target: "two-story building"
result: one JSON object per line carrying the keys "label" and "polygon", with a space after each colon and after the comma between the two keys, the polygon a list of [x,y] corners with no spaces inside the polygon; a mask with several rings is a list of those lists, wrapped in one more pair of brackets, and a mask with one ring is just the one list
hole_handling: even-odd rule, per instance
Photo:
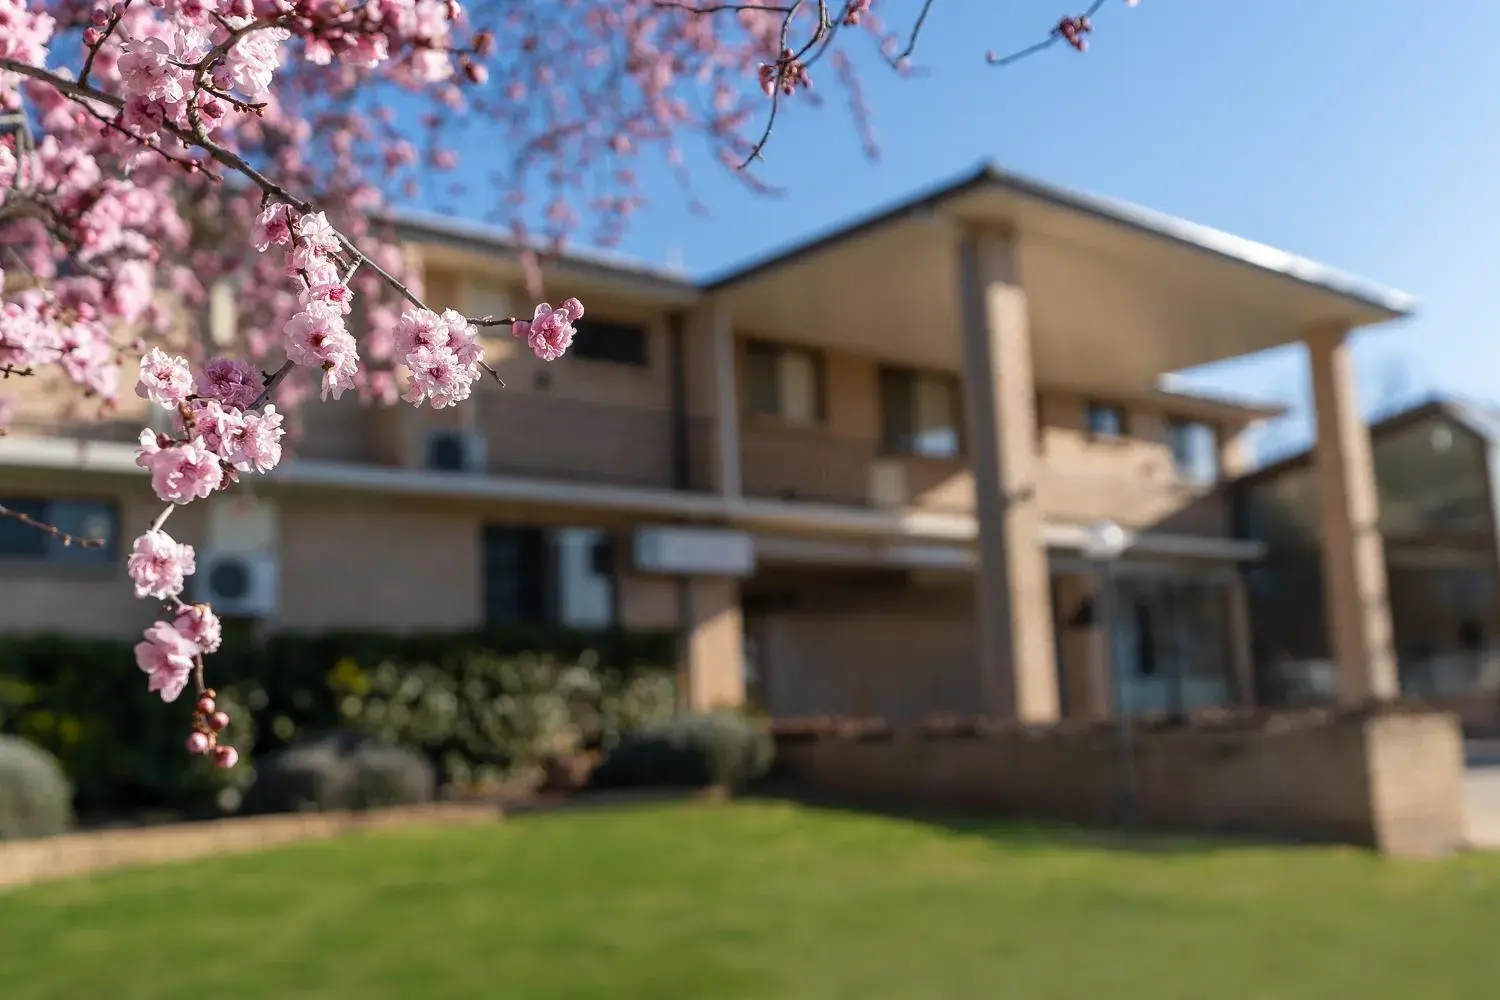
{"label": "two-story building", "polygon": [[[1454,399],[1435,399],[1385,416],[1370,426],[1394,643],[1403,693],[1458,711],[1469,730],[1494,732],[1500,719],[1500,494],[1500,415],[1490,408]],[[1318,483],[1310,451],[1300,451],[1250,473],[1232,485],[1241,535],[1266,545],[1266,554],[1245,573],[1254,634],[1253,651],[1258,699],[1271,704],[1323,699],[1337,687],[1325,632]]]}
{"label": "two-story building", "polygon": [[[1127,527],[1130,546],[1115,568],[1111,640],[1131,710],[1230,702],[1251,696],[1251,644],[1241,572],[1265,547],[1236,538],[1223,481],[1244,468],[1246,431],[1278,410],[1164,389],[1165,374],[1289,343],[1307,344],[1318,408],[1321,541],[1332,646],[1346,698],[1395,691],[1368,437],[1355,402],[1348,334],[1407,314],[1412,300],[1274,249],[1135,208],[1056,189],[989,167],[707,282],[580,253],[548,266],[547,294],[584,300],[589,311],[569,356],[545,365],[501,332],[485,345],[506,386],[483,383],[469,403],[451,410],[364,407],[352,399],[311,405],[296,457],[248,489],[182,510],[172,530],[200,548],[198,584],[222,611],[260,618],[268,629],[464,629],[538,619],[592,628],[679,628],[685,699],[698,707],[755,698],[775,714],[860,713],[910,720],[938,711],[1037,720],[1109,713],[1112,702],[1094,568],[1081,553],[1089,525],[1107,518]],[[115,543],[103,550],[68,549],[0,525],[0,628],[131,633],[152,613],[126,586],[122,551],[156,507],[127,445],[80,426],[0,439],[0,494],[68,527],[107,530]],[[524,310],[517,248],[484,228],[444,219],[402,216],[399,232],[423,267],[429,299],[477,316]]]}

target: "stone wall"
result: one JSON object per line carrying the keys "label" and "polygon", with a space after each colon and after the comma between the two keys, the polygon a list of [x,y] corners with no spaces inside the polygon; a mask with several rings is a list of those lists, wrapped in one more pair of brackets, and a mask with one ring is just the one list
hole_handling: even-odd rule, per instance
{"label": "stone wall", "polygon": [[[1457,717],[1417,708],[1341,713],[1325,710],[1225,718],[1216,723],[1134,727],[1132,737],[1138,821],[1145,827],[1357,844],[1402,856],[1437,856],[1461,848],[1465,835],[1462,740]],[[778,766],[786,776],[825,794],[874,805],[993,813],[1023,818],[1106,825],[1117,816],[1121,743],[1110,725],[1025,729],[952,724],[896,732],[878,724],[779,723]]]}

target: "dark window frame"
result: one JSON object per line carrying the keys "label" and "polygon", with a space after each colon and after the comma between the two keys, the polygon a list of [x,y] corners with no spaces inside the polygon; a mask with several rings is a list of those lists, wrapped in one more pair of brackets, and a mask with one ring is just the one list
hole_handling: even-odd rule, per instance
{"label": "dark window frame", "polygon": [[568,354],[576,359],[635,367],[650,367],[649,330],[647,324],[622,321],[583,319],[576,324],[576,333]]}
{"label": "dark window frame", "polygon": [[[1084,420],[1085,428],[1090,438],[1097,440],[1120,440],[1129,436],[1129,420],[1126,408],[1118,404],[1095,399],[1084,401]],[[1112,430],[1097,427],[1094,419],[1095,414],[1112,414],[1116,427]]]}
{"label": "dark window frame", "polygon": [[[1166,421],[1167,442],[1173,465],[1174,474],[1180,481],[1194,485],[1211,486],[1220,480],[1222,473],[1219,453],[1220,433],[1219,428],[1210,422],[1186,417],[1168,417]],[[1191,468],[1192,456],[1184,453],[1179,445],[1187,440],[1186,435],[1200,428],[1207,432],[1211,445],[1210,453],[1211,469],[1205,478],[1196,477]]]}
{"label": "dark window frame", "polygon": [[[791,426],[824,426],[828,421],[827,360],[825,353],[817,348],[758,338],[748,338],[744,345],[745,358],[744,393],[741,408],[748,417],[759,420],[781,421]],[[780,379],[775,380],[775,411],[771,412],[756,408],[750,388],[751,368],[756,355],[763,355],[774,365],[783,355],[797,354],[807,357],[812,364],[814,385],[814,408],[812,424],[804,425],[787,417]]]}
{"label": "dark window frame", "polygon": [[[880,445],[882,454],[940,461],[960,461],[968,455],[968,445],[963,396],[963,389],[960,377],[949,372],[895,365],[881,365],[877,372],[877,389],[880,412]],[[904,380],[907,386],[907,398],[913,410],[908,419],[914,427],[916,387],[920,381],[926,380],[946,385],[951,395],[954,420],[955,448],[951,455],[929,455],[901,442],[902,432],[896,429],[888,404],[889,396],[886,388],[897,380]],[[907,436],[914,439],[919,431],[906,431]]]}
{"label": "dark window frame", "polygon": [[[516,523],[486,522],[480,528],[482,609],[485,626],[494,629],[535,627],[568,628],[562,621],[561,596],[562,573],[558,563],[557,537],[560,531],[592,525],[545,526]],[[612,538],[606,530],[601,543],[604,551],[596,550],[591,556],[590,569],[607,577],[610,585],[609,621],[600,631],[610,631],[620,627],[621,597],[621,571]],[[515,562],[514,576],[508,579],[493,562],[497,551],[508,545]],[[501,584],[514,589],[515,599],[507,602],[498,591]]]}

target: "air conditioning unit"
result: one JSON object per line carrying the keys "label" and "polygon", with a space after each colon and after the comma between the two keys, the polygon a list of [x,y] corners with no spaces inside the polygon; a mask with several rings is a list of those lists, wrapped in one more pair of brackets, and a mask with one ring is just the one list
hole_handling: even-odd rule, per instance
{"label": "air conditioning unit", "polygon": [[266,618],[277,611],[279,594],[277,557],[269,553],[210,552],[199,556],[194,580],[196,600],[211,604],[218,615],[243,618]]}
{"label": "air conditioning unit", "polygon": [[905,465],[898,460],[884,459],[877,459],[871,463],[869,473],[869,499],[872,506],[884,509],[897,509],[905,507],[909,504],[909,497]]}
{"label": "air conditioning unit", "polygon": [[444,428],[429,430],[426,441],[425,468],[436,471],[475,473],[485,472],[486,460],[486,442],[483,436],[470,431]]}

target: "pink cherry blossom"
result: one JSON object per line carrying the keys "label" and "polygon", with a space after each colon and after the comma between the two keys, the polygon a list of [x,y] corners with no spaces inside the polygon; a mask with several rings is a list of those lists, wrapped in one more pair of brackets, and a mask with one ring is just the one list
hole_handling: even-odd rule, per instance
{"label": "pink cherry blossom", "polygon": [[292,232],[289,206],[283,202],[270,202],[262,210],[255,220],[252,230],[252,245],[262,253],[274,245],[286,245],[291,242]]}
{"label": "pink cherry blossom", "polygon": [[177,60],[172,48],[161,38],[149,37],[127,41],[118,65],[122,85],[130,95],[163,101],[167,105],[177,104],[185,98],[183,71],[174,64]]}
{"label": "pink cherry blossom", "polygon": [[253,405],[263,388],[264,380],[259,370],[253,365],[228,358],[221,357],[209,360],[196,380],[196,391],[199,396],[217,400],[226,407],[234,409],[245,409]]}
{"label": "pink cherry blossom", "polygon": [[135,540],[132,551],[127,563],[128,572],[134,583],[136,596],[140,598],[151,597],[163,599],[177,596],[183,589],[186,577],[195,572],[195,551],[192,545],[178,542],[162,530],[156,529],[147,532]]}
{"label": "pink cherry blossom", "polygon": [[577,298],[570,298],[561,303],[555,311],[548,303],[539,304],[531,321],[517,321],[513,326],[513,333],[516,337],[526,339],[534,354],[542,360],[551,361],[561,357],[570,345],[576,332],[574,325],[584,315],[584,308]]}
{"label": "pink cherry blossom", "polygon": [[418,405],[426,398],[436,410],[467,400],[478,373],[476,365],[463,363],[455,353],[446,346],[434,347],[422,346],[404,359],[411,373],[410,389],[401,398]]}
{"label": "pink cherry blossom", "polygon": [[230,435],[225,439],[223,457],[240,472],[267,473],[280,462],[282,454],[283,418],[273,405],[267,404],[262,411],[245,411]]}
{"label": "pink cherry blossom", "polygon": [[298,221],[296,229],[298,243],[313,252],[324,255],[336,252],[340,249],[338,234],[323,212],[318,212],[302,216]]}
{"label": "pink cherry blossom", "polygon": [[186,406],[186,420],[180,412],[174,426],[180,435],[199,438],[207,449],[222,459],[229,460],[230,442],[243,431],[244,415],[242,411],[226,407],[216,399],[193,399]]}
{"label": "pink cherry blossom", "polygon": [[340,280],[335,279],[313,282],[300,293],[300,302],[305,306],[313,302],[321,302],[336,306],[342,315],[348,315],[351,310],[353,294],[349,287]]}
{"label": "pink cherry blossom", "polygon": [[199,755],[206,753],[209,749],[210,745],[208,737],[204,733],[198,732],[193,732],[187,738],[185,744],[186,748],[190,754]]}
{"label": "pink cherry blossom", "polygon": [[153,490],[163,502],[182,505],[208,496],[222,485],[224,477],[220,458],[206,447],[202,438],[196,437],[185,443],[171,443],[163,447],[150,431],[143,431],[135,463],[150,472]]}
{"label": "pink cherry blossom", "polygon": [[437,314],[429,310],[413,308],[403,313],[394,331],[395,351],[399,356],[406,356],[423,346],[429,347],[446,346],[449,336],[447,325]]}
{"label": "pink cherry blossom", "polygon": [[149,676],[148,690],[159,693],[163,702],[172,702],[180,695],[186,686],[194,666],[194,659],[200,652],[200,648],[168,622],[158,621],[144,631],[144,640],[134,647],[137,666]]}
{"label": "pink cherry blossom", "polygon": [[343,391],[354,387],[358,364],[358,345],[345,327],[342,314],[336,307],[324,302],[311,302],[303,310],[292,317],[285,326],[287,357],[296,364],[323,369],[322,398],[326,399],[330,393],[338,400]]}
{"label": "pink cherry blossom", "polygon": [[195,645],[202,654],[210,654],[218,651],[222,642],[222,628],[220,620],[207,604],[197,604],[186,607],[174,620],[173,627],[183,636]]}
{"label": "pink cherry blossom", "polygon": [[274,28],[250,33],[240,39],[230,51],[226,60],[227,71],[234,84],[249,98],[257,98],[269,92],[273,76],[281,61],[281,45],[290,36],[290,32]]}
{"label": "pink cherry blossom", "polygon": [[183,404],[194,389],[194,380],[187,359],[167,354],[159,348],[154,348],[142,359],[135,395],[167,408],[175,408]]}

